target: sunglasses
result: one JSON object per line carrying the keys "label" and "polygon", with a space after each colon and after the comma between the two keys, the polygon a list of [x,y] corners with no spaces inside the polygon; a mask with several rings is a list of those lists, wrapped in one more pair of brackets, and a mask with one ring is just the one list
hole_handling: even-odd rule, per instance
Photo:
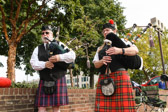
{"label": "sunglasses", "polygon": [[48,32],[42,32],[42,35],[46,34],[47,35],[50,33]]}

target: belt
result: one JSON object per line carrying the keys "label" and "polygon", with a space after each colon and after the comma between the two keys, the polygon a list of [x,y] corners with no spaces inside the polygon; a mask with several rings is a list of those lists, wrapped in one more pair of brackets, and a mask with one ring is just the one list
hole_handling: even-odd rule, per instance
{"label": "belt", "polygon": [[[117,70],[113,71],[112,72],[121,71],[127,71],[127,69],[123,68],[118,68]],[[100,74],[106,74],[101,72],[100,72]],[[111,70],[110,72],[111,74]]]}
{"label": "belt", "polygon": [[124,68],[119,68],[115,71],[126,71],[126,69]]}

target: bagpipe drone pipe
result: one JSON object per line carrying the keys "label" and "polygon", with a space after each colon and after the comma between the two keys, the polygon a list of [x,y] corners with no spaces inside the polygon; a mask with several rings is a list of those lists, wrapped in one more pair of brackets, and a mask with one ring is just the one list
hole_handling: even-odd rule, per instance
{"label": "bagpipe drone pipe", "polygon": [[138,39],[139,38],[140,38],[142,34],[146,32],[148,28],[149,28],[153,25],[150,23],[141,31],[141,33],[136,36],[131,42],[134,44]]}
{"label": "bagpipe drone pipe", "polygon": [[[67,69],[71,69],[74,68],[74,63],[66,63],[62,61],[58,62],[56,62],[55,61],[54,66],[56,66],[60,68],[62,69],[60,70],[55,70],[55,68],[51,69],[51,77],[56,80],[56,79],[60,79],[58,78],[62,77],[63,74],[64,76]],[[68,52],[71,50],[63,44],[56,40],[51,41],[47,38],[44,38],[50,42],[49,47],[49,53],[50,57],[54,55],[67,53]],[[65,72],[62,72],[63,71]]]}
{"label": "bagpipe drone pipe", "polygon": [[137,26],[136,24],[133,24],[132,28],[129,34],[128,32],[127,35],[124,39],[124,41],[126,41],[127,42],[129,37],[131,36],[134,30]]}

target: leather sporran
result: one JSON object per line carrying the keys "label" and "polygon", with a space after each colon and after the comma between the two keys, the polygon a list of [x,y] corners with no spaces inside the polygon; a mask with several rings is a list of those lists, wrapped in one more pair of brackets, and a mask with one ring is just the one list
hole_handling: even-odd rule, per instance
{"label": "leather sporran", "polygon": [[45,94],[49,95],[53,94],[56,90],[55,81],[44,81],[44,83],[43,90]]}
{"label": "leather sporran", "polygon": [[112,78],[108,78],[100,81],[101,89],[102,92],[104,96],[112,96],[115,92],[115,86],[114,82]]}

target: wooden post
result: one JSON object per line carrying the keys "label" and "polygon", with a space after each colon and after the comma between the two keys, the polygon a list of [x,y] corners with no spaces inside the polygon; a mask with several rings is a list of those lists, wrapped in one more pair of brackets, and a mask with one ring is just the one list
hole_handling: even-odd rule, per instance
{"label": "wooden post", "polygon": [[73,80],[73,78],[72,69],[69,69],[70,73],[71,86],[72,87],[74,87]]}

